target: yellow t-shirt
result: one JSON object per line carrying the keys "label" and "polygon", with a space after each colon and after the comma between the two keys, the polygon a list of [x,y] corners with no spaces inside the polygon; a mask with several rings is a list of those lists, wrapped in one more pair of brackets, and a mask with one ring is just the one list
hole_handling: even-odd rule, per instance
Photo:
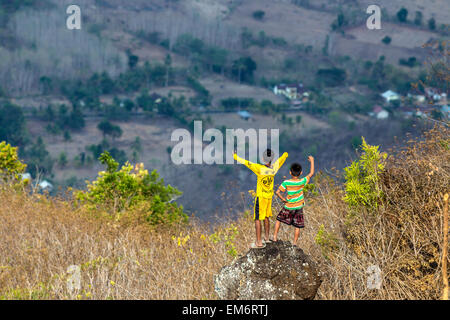
{"label": "yellow t-shirt", "polygon": [[256,196],[264,198],[272,198],[274,193],[273,188],[275,175],[284,163],[288,156],[286,151],[270,168],[265,165],[257,164],[241,158],[234,153],[234,159],[248,167],[252,171],[257,175],[257,181]]}

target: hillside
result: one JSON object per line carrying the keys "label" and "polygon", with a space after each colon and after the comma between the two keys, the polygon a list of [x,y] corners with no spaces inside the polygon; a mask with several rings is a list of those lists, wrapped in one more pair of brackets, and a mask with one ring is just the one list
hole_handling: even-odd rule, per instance
{"label": "hillside", "polygon": [[[173,131],[179,128],[192,129],[194,120],[202,120],[205,128],[228,129],[279,129],[281,150],[289,150],[290,158],[302,162],[312,153],[318,161],[319,169],[341,168],[358,155],[355,151],[363,136],[386,149],[398,147],[408,133],[418,136],[433,124],[433,120],[445,119],[444,108],[447,104],[447,97],[437,101],[433,111],[427,106],[434,94],[424,94],[427,86],[447,95],[449,90],[433,78],[427,79],[429,68],[423,64],[432,62],[435,54],[444,51],[442,44],[449,39],[448,24],[449,3],[442,1],[430,1],[425,7],[417,1],[382,1],[382,30],[368,30],[365,24],[368,1],[246,0],[168,0],[136,1],[114,0],[78,1],[82,18],[82,30],[68,30],[66,26],[68,0],[22,1],[0,1],[0,123],[5,129],[0,130],[0,139],[18,146],[35,182],[46,179],[54,185],[53,196],[69,186],[84,188],[86,179],[93,180],[100,168],[96,161],[102,151],[111,151],[120,162],[142,162],[159,172],[165,181],[178,187],[185,194],[179,200],[188,212],[208,219],[215,214],[226,215],[240,212],[252,199],[227,192],[235,185],[244,190],[253,188],[254,180],[245,170],[223,165],[174,166],[168,155],[175,144],[170,138]],[[301,83],[307,95],[292,99],[274,93],[274,85]],[[398,92],[400,99],[392,104],[380,96],[387,90]],[[244,121],[236,114],[241,109],[251,113],[252,121]],[[376,119],[375,108],[382,108],[388,115],[388,119]],[[106,120],[113,134],[102,132],[98,126]],[[404,7],[408,12],[403,22],[397,14]],[[204,189],[203,180],[209,181],[213,188]],[[284,167],[279,180],[289,172]],[[427,42],[435,47],[422,48]],[[413,83],[422,83],[416,90]],[[425,102],[416,96],[426,97]]]}
{"label": "hillside", "polygon": [[[10,187],[3,182],[0,192],[0,299],[202,299],[217,299],[213,285],[213,275],[236,257],[246,252],[253,238],[253,224],[249,211],[241,212],[235,220],[218,219],[213,226],[191,219],[188,224],[178,223],[170,225],[167,221],[151,226],[139,207],[116,215],[109,211],[104,215],[100,209],[93,211],[73,199],[56,199],[37,193],[30,194]],[[299,246],[318,263],[324,277],[316,299],[440,299],[442,292],[442,271],[444,195],[449,189],[450,157],[448,128],[437,127],[418,140],[410,141],[407,149],[390,152],[385,163],[382,154],[369,147],[360,159],[369,168],[375,164],[383,167],[376,176],[377,185],[382,191],[370,205],[362,205],[376,189],[370,187],[358,195],[349,186],[349,175],[337,173],[330,175],[322,174],[315,177],[307,193],[306,226],[302,231]],[[377,290],[370,288],[368,270],[376,265],[381,271],[381,283]],[[280,236],[281,240],[291,240],[292,228],[282,227]],[[75,278],[74,270],[78,270],[79,283]],[[360,197],[356,206],[351,199]],[[72,290],[67,284],[68,278],[73,284]],[[280,208],[281,203],[275,203],[275,209]],[[368,173],[362,169],[362,178]],[[144,212],[152,216],[157,212]],[[344,186],[339,183],[342,178],[345,182]]]}

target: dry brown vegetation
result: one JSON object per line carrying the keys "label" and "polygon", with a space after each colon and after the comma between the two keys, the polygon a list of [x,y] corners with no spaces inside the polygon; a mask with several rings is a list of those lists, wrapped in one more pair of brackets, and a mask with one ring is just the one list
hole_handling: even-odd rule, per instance
{"label": "dry brown vegetation", "polygon": [[[232,261],[235,255],[245,253],[253,238],[253,225],[250,215],[244,212],[236,221],[222,221],[213,227],[192,221],[189,225],[151,229],[130,213],[118,220],[91,214],[75,207],[73,203],[36,194],[18,193],[3,187],[0,194],[0,298],[7,299],[215,299],[213,276],[224,265]],[[420,141],[411,141],[407,148],[389,155],[381,183],[385,196],[376,212],[350,212],[343,198],[343,188],[330,176],[318,176],[315,180],[315,192],[307,194],[306,227],[301,233],[299,246],[319,263],[325,279],[318,292],[317,299],[439,299],[442,293],[443,199],[449,188],[449,129],[441,127],[431,131]],[[81,266],[81,289],[70,292],[67,287],[67,268],[71,265]],[[367,269],[376,264],[381,270],[381,289],[369,289]],[[282,226],[280,239],[293,239],[293,229]]]}

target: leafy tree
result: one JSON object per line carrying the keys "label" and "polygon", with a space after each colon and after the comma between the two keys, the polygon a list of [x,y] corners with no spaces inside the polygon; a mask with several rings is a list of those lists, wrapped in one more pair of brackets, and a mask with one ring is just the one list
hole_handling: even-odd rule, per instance
{"label": "leafy tree", "polygon": [[78,108],[74,108],[71,112],[67,120],[67,126],[72,129],[77,130],[83,129],[85,125],[84,116],[80,109]]}
{"label": "leafy tree", "polygon": [[139,57],[135,55],[131,54],[129,54],[128,57],[128,65],[130,69],[134,69],[137,65],[139,60]]}
{"label": "leafy tree", "polygon": [[25,142],[25,119],[21,108],[8,102],[0,105],[0,141],[5,141],[14,145],[22,146]]}
{"label": "leafy tree", "polygon": [[138,156],[142,151],[142,145],[141,138],[138,136],[136,136],[134,141],[131,145],[131,150],[132,148],[134,160],[137,160]]}
{"label": "leafy tree", "polygon": [[392,40],[391,37],[387,36],[385,36],[382,40],[383,43],[387,45],[388,45],[390,44]]}
{"label": "leafy tree", "polygon": [[435,30],[436,28],[436,20],[434,18],[430,18],[428,21],[428,26],[430,30]]}
{"label": "leafy tree", "polygon": [[67,156],[65,152],[61,152],[58,158],[58,163],[63,169],[68,163],[68,161]]}
{"label": "leafy tree", "polygon": [[348,25],[348,21],[343,12],[339,13],[336,19],[332,24],[332,26],[331,24],[332,30],[336,30],[340,29],[345,26]]}
{"label": "leafy tree", "polygon": [[71,137],[70,132],[66,130],[65,132],[64,130],[64,141],[70,141],[71,139]]}
{"label": "leafy tree", "polygon": [[0,181],[6,182],[10,182],[14,180],[19,182],[21,179],[20,174],[25,173],[26,165],[19,160],[17,152],[17,147],[13,147],[9,144],[4,141],[0,141]]}
{"label": "leafy tree", "polygon": [[174,107],[171,102],[167,99],[163,99],[162,101],[157,104],[158,113],[169,116],[173,116],[174,115],[176,111]]}
{"label": "leafy tree", "polygon": [[108,152],[104,152],[99,159],[102,164],[106,166],[106,170],[99,173],[97,181],[87,183],[87,191],[80,191],[76,193],[76,199],[83,205],[89,209],[95,211],[100,210],[111,214],[115,216],[124,214],[131,211],[139,213],[146,221],[152,225],[177,223],[178,222],[187,221],[187,217],[183,212],[182,208],[172,201],[181,194],[178,190],[169,185],[165,186],[163,181],[155,170],[150,173],[144,169],[144,164],[133,166],[127,163],[119,169],[119,165]]}
{"label": "leafy tree", "polygon": [[342,84],[346,79],[346,71],[342,69],[336,68],[332,68],[330,69],[319,69],[317,73],[317,77],[318,81],[323,83],[328,86],[336,86]]}
{"label": "leafy tree", "polygon": [[124,106],[127,111],[130,112],[134,109],[135,105],[133,101],[129,99],[126,99],[124,102]]}
{"label": "leafy tree", "polygon": [[379,146],[372,146],[367,144],[366,140],[362,136],[362,146],[361,144],[362,152],[359,160],[352,162],[352,164],[344,169],[345,173],[345,195],[344,199],[350,208],[358,209],[364,207],[370,210],[377,208],[383,195],[380,185],[380,174],[384,169],[384,165],[387,154],[379,152]]}
{"label": "leafy tree", "polygon": [[408,11],[406,8],[402,7],[397,13],[397,17],[400,22],[405,22],[407,21]]}
{"label": "leafy tree", "polygon": [[400,58],[399,63],[401,65],[407,66],[411,68],[416,66],[418,63],[416,57],[410,57],[407,59]]}
{"label": "leafy tree", "polygon": [[209,69],[211,71],[219,73],[223,73],[225,66],[226,66],[229,53],[228,51],[222,48],[216,47],[208,47],[205,51],[203,55],[203,59],[206,65]]}
{"label": "leafy tree", "polygon": [[104,120],[100,122],[97,127],[103,134],[104,139],[107,135],[108,135],[112,137],[113,139],[116,138],[120,137],[122,134],[123,133],[121,128],[118,126],[113,124],[107,120]]}
{"label": "leafy tree", "polygon": [[257,68],[257,65],[255,61],[250,57],[243,57],[234,61],[232,67],[232,71],[233,75],[237,77],[239,82],[252,82],[253,80],[253,76],[254,72]]}
{"label": "leafy tree", "polygon": [[265,14],[266,13],[262,10],[256,10],[258,11],[254,11],[252,15],[254,19],[258,20],[262,20],[264,18]]}
{"label": "leafy tree", "polygon": [[46,146],[42,138],[39,136],[36,140],[25,153],[29,171],[33,177],[36,177],[38,173],[47,174],[52,174],[53,162],[54,162],[46,148]]}
{"label": "leafy tree", "polygon": [[52,79],[51,78],[46,76],[42,76],[39,81],[41,85],[42,89],[42,93],[45,95],[49,94],[53,89]]}
{"label": "leafy tree", "polygon": [[423,15],[421,11],[416,11],[414,22],[417,25],[421,26],[423,22]]}

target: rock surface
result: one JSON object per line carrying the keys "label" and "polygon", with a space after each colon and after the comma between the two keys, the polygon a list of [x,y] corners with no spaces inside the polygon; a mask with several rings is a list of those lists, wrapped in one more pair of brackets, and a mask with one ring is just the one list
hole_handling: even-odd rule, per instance
{"label": "rock surface", "polygon": [[231,264],[222,268],[220,272],[214,278],[215,290],[220,299],[241,300],[255,300],[259,299],[270,300],[278,300],[295,299],[305,300],[314,299],[318,289],[322,281],[320,272],[318,272],[316,265],[301,249],[288,242],[282,241],[278,241],[273,243],[268,243],[264,249],[251,249],[243,256],[238,258]]}

